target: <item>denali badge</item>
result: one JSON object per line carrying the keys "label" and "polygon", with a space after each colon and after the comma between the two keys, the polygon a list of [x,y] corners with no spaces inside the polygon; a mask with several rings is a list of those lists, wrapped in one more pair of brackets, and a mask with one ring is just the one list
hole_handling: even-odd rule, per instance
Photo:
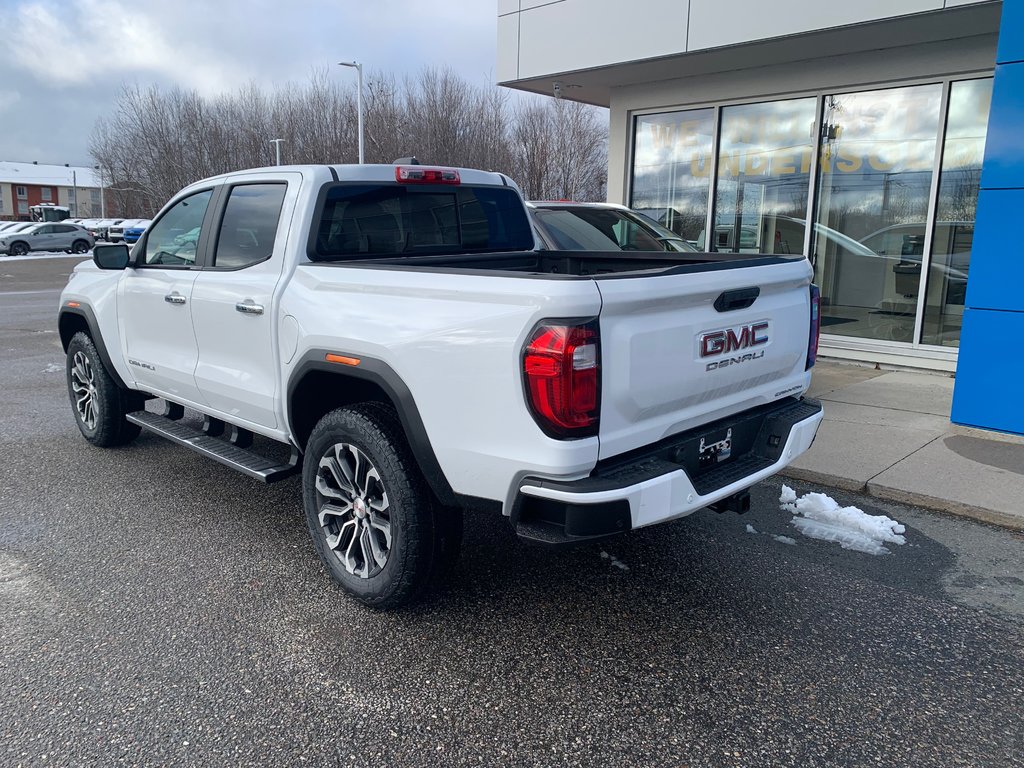
{"label": "denali badge", "polygon": [[[704,358],[730,354],[735,351],[755,348],[765,345],[769,339],[769,321],[759,321],[737,327],[703,333],[698,337],[700,358]],[[764,356],[764,349],[750,352],[737,356],[725,358],[707,363],[705,370],[710,371],[726,367],[730,365],[758,359]]]}

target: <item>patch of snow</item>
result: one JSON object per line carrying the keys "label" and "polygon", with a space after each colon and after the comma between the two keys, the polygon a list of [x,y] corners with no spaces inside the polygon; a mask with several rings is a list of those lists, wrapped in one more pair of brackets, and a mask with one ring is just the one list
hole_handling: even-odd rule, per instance
{"label": "patch of snow", "polygon": [[55,373],[64,371],[64,366],[53,363],[49,363],[44,370],[43,368],[43,373]]}
{"label": "patch of snow", "polygon": [[883,544],[905,545],[905,527],[897,521],[883,515],[871,515],[855,507],[842,507],[828,495],[819,493],[807,493],[797,499],[795,491],[784,484],[780,498],[781,509],[795,515],[791,522],[802,534],[811,538],[839,543],[843,548],[875,555],[889,554],[890,550]]}
{"label": "patch of snow", "polygon": [[625,571],[630,570],[628,565],[626,564],[607,552],[602,550],[600,553],[601,559],[608,559],[611,561],[611,565]]}
{"label": "patch of snow", "polygon": [[748,524],[746,526],[746,532],[752,534],[757,534],[758,532],[752,525]]}
{"label": "patch of snow", "polygon": [[781,535],[772,534],[772,538],[777,541],[784,544],[791,545],[795,545],[797,544],[796,540],[790,537]]}

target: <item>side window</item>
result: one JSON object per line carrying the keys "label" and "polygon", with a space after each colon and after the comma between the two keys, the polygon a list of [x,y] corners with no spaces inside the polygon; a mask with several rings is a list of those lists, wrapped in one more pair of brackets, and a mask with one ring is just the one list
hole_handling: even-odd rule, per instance
{"label": "side window", "polygon": [[53,225],[44,225],[46,226],[41,226],[34,230],[33,234],[39,235],[43,235],[52,234],[54,229]]}
{"label": "side window", "polygon": [[56,233],[66,234],[75,231],[74,227],[67,225],[54,225],[52,230]]}
{"label": "side window", "polygon": [[283,183],[267,183],[263,184],[244,184],[233,187],[228,198],[217,239],[213,262],[214,268],[235,269],[247,267],[271,258],[278,227],[280,214],[287,185]]}
{"label": "side window", "polygon": [[195,264],[199,238],[204,217],[212,195],[212,190],[207,190],[190,196],[178,202],[161,217],[149,230],[143,264],[155,266],[190,266]]}

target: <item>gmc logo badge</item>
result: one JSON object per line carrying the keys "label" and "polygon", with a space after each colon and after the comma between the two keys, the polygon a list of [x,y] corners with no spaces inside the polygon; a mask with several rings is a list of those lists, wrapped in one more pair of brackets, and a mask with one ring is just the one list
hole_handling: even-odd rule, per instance
{"label": "gmc logo badge", "polygon": [[767,333],[769,326],[768,321],[762,321],[733,328],[705,333],[699,337],[700,353],[701,358],[731,353],[738,350],[756,347],[766,344],[769,338]]}

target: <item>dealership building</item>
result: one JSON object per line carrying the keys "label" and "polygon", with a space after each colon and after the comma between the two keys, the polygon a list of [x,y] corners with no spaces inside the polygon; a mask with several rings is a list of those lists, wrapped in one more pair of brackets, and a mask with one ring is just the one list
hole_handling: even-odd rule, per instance
{"label": "dealership building", "polygon": [[804,255],[811,260],[822,295],[822,353],[835,358],[955,372],[954,422],[1024,434],[1024,356],[996,339],[1024,338],[1024,247],[1013,236],[1024,212],[1024,1],[866,0],[856,3],[810,3],[786,0],[499,0],[497,79],[506,86],[610,108],[608,199],[641,210],[703,250]]}

